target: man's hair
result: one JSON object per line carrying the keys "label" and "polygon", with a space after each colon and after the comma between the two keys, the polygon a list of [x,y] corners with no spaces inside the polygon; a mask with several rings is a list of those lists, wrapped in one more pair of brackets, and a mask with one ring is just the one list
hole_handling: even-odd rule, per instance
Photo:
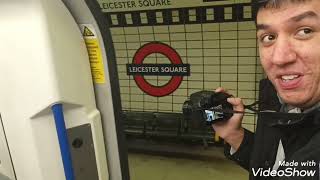
{"label": "man's hair", "polygon": [[260,8],[278,8],[283,4],[281,3],[285,3],[292,2],[290,3],[299,2],[303,2],[308,0],[252,0],[252,12],[253,17],[255,20],[256,22],[257,15]]}

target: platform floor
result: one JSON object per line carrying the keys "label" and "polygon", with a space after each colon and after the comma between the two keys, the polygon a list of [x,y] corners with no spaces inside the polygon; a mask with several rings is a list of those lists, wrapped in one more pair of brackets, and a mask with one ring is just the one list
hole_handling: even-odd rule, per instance
{"label": "platform floor", "polygon": [[140,153],[128,153],[129,160],[129,164],[130,174],[131,180],[235,180],[233,179],[242,180],[248,180],[248,175],[247,171],[235,164],[231,161],[226,159],[223,154],[222,148],[217,147],[214,151],[215,156],[209,160],[201,160],[182,158],[171,157],[167,157],[156,155],[151,155]]}

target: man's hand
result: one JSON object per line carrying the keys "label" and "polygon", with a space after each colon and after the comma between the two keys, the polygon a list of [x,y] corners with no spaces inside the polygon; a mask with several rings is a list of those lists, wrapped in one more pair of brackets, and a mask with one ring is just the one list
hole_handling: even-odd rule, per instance
{"label": "man's hand", "polygon": [[[232,117],[228,120],[215,123],[212,125],[216,133],[228,143],[234,150],[238,149],[243,139],[244,134],[244,130],[241,125],[243,117],[243,113],[234,113]],[[239,98],[237,98],[232,97],[227,99],[228,102],[233,105],[233,110],[236,111],[244,111],[244,106],[242,100]],[[227,93],[227,91],[220,87],[215,90],[215,92],[223,92]]]}

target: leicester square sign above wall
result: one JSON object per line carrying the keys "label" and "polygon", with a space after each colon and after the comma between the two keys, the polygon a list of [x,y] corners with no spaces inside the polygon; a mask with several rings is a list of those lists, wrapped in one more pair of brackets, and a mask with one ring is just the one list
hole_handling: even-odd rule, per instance
{"label": "leicester square sign above wall", "polygon": [[[147,94],[152,96],[159,97],[165,96],[170,94],[174,92],[180,85],[183,79],[183,76],[190,76],[190,64],[183,64],[181,58],[177,52],[173,48],[166,44],[159,42],[151,42],[144,45],[138,49],[133,58],[132,64],[127,64],[127,75],[133,75],[136,83],[139,88]],[[158,53],[166,56],[171,63],[169,64],[144,64],[143,62],[145,58],[154,53]],[[171,79],[165,85],[161,86],[156,86],[149,83],[143,76],[171,76]]]}

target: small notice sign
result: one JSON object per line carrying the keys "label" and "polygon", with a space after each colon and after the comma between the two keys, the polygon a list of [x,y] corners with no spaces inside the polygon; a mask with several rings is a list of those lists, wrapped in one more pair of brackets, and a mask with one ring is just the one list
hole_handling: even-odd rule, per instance
{"label": "small notice sign", "polygon": [[80,29],[85,41],[89,57],[92,75],[94,83],[99,83],[97,84],[105,83],[105,75],[101,50],[96,32],[92,24],[80,24]]}

